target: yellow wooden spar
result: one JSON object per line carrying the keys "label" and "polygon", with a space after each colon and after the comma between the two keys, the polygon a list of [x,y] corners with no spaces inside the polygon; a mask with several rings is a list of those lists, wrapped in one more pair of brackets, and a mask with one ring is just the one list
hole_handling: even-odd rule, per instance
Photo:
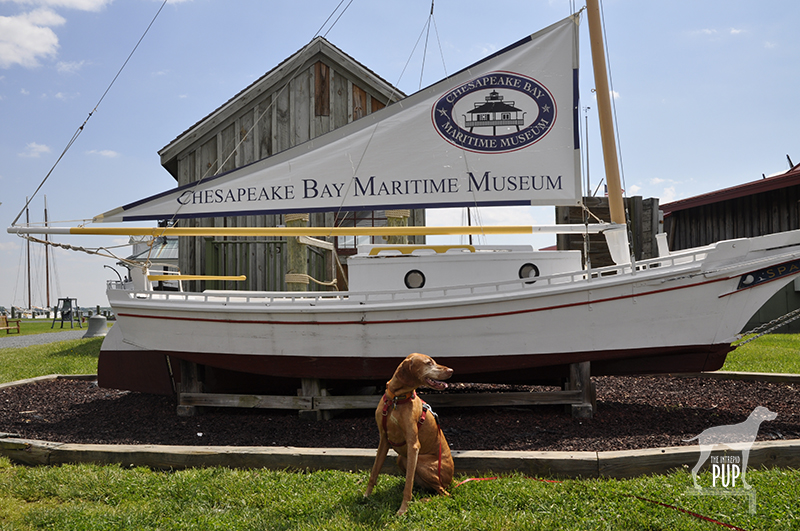
{"label": "yellow wooden spar", "polygon": [[598,0],[587,0],[587,15],[589,26],[590,38],[598,108],[598,114],[601,130],[601,139],[608,191],[610,214],[612,223],[625,224],[626,220],[624,209],[616,142],[613,125],[613,117],[610,92],[602,31],[602,23],[600,9]]}
{"label": "yellow wooden spar", "polygon": [[440,227],[424,226],[392,227],[40,227],[14,226],[7,229],[7,233],[18,234],[98,235],[115,236],[206,236],[253,237],[257,236],[286,237],[308,236],[315,237],[342,236],[375,236],[458,235],[481,234],[487,235],[508,234],[563,233],[599,233],[617,226],[613,224],[598,224],[584,225],[573,224],[536,226],[444,226]]}

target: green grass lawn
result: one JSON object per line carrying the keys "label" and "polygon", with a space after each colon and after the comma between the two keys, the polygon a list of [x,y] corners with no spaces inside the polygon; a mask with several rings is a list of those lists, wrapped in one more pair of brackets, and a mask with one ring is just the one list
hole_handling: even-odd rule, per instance
{"label": "green grass lawn", "polygon": [[98,357],[103,337],[62,341],[23,348],[3,348],[3,339],[0,339],[0,383],[10,382],[33,377],[51,374],[96,374]]}
{"label": "green grass lawn", "polygon": [[[77,322],[73,323],[73,328],[70,328],[70,322],[63,323],[63,328],[60,320],[53,323],[52,319],[22,319],[20,323],[20,335],[28,335],[59,332],[73,330],[81,330]],[[2,342],[5,337],[12,337],[17,335],[16,332],[9,334],[5,331],[0,331],[0,348],[2,348]],[[83,330],[86,330],[88,325],[87,323],[82,323]]]}
{"label": "green grass lawn", "polygon": [[[400,518],[394,515],[401,502],[403,478],[383,475],[371,499],[362,499],[368,472],[235,470],[221,468],[195,469],[168,472],[116,466],[68,465],[57,467],[28,467],[15,465],[0,457],[0,530],[57,529],[82,530],[170,529],[279,530],[374,529],[499,530],[518,529],[599,530],[712,530],[719,526],[674,509],[643,501],[637,497],[671,505],[750,530],[780,530],[798,528],[800,517],[800,470],[748,470],[747,477],[757,496],[758,512],[749,515],[745,498],[687,495],[692,480],[687,470],[627,480],[592,479],[547,483],[520,475],[505,476],[493,481],[469,482],[453,490],[450,498],[434,496],[424,502],[425,492],[416,492],[408,514]],[[0,383],[53,373],[70,374],[95,373],[102,338],[66,341],[20,349],[4,348],[0,337]],[[724,370],[800,373],[798,354],[800,335],[773,335],[763,337],[730,354]],[[700,483],[711,483],[708,470]]]}
{"label": "green grass lawn", "polygon": [[313,530],[376,529],[491,530],[532,529],[575,530],[707,530],[720,528],[690,515],[635,498],[640,497],[689,510],[748,530],[791,529],[800,517],[800,472],[783,470],[751,471],[747,476],[757,494],[758,510],[751,516],[744,498],[686,495],[691,479],[686,471],[629,480],[569,480],[559,483],[546,483],[520,475],[505,476],[493,481],[470,482],[454,489],[450,497],[433,496],[424,502],[424,492],[417,492],[408,513],[402,517],[394,516],[402,497],[402,478],[383,475],[373,496],[365,500],[362,495],[367,479],[367,472],[294,472],[261,470],[195,469],[167,472],[139,468],[125,469],[118,466],[71,465],[32,468],[13,466],[0,457],[0,529],[126,530],[130,529]]}
{"label": "green grass lawn", "polygon": [[800,334],[767,334],[735,350],[729,354],[722,370],[727,371],[762,372],[800,374]]}

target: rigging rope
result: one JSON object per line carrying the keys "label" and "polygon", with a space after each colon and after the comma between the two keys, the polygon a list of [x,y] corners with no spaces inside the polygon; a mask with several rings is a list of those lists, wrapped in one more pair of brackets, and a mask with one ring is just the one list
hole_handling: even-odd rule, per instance
{"label": "rigging rope", "polygon": [[22,209],[12,223],[14,227],[19,219],[28,207],[30,203],[46,182],[62,159],[80,135],[88,122],[111,89],[153,25],[166,4],[168,0],[164,0],[155,15],[138,41],[102,95],[79,128],[75,132],[49,171],[31,196],[26,202]]}
{"label": "rigging rope", "polygon": [[[39,243],[44,245],[48,245],[74,251],[83,252],[117,260],[134,265],[138,265],[138,262],[132,261],[115,255],[109,251],[109,249],[119,247],[128,247],[128,245],[123,245],[108,247],[99,247],[95,249],[81,247],[68,244],[64,244],[51,241],[45,241],[30,235],[19,235],[23,238],[35,243]],[[101,252],[101,250],[107,252],[108,254]]]}
{"label": "rigging rope", "polygon": [[[193,183],[194,188],[198,187],[207,177],[217,175],[231,158],[239,151],[239,147],[242,145],[276,103],[283,92],[287,90],[290,83],[297,75],[304,66],[301,62],[293,73],[287,78],[288,80],[276,93],[269,103],[254,121],[252,126],[246,131],[245,135],[241,135],[239,140],[224,160],[220,163],[219,157],[210,165],[206,171],[198,180]],[[353,2],[355,0],[350,0],[323,35],[322,31],[331,19],[339,10],[346,0],[340,0],[339,4],[333,10],[312,37],[312,41],[321,34],[323,38],[331,31]],[[183,205],[179,204],[172,217],[166,225],[169,226],[174,224],[179,213]],[[219,163],[213,173],[210,173],[217,163]],[[306,48],[304,47],[297,55],[302,52]]]}
{"label": "rigging rope", "polygon": [[[386,104],[388,106],[397,93],[397,87],[400,83],[422,38],[423,34],[429,34],[431,21],[433,20],[434,5],[434,1],[432,0],[430,13],[421,31],[395,84],[391,87],[392,91],[387,99]],[[339,219],[339,227],[346,221],[346,217],[340,217],[344,204],[348,197],[355,181],[351,178],[345,190],[340,204],[334,216],[334,220]],[[377,131],[379,123],[376,123],[372,130],[371,134],[363,151],[359,159],[356,164],[350,164],[353,168],[353,177],[355,177],[362,162]],[[422,69],[424,70],[425,57],[427,50],[427,44],[428,40],[426,35],[425,46],[423,52],[423,56]],[[420,77],[420,84],[421,86],[423,72],[421,70]],[[444,58],[442,53],[442,60],[444,65]],[[448,77],[445,69],[445,78]],[[439,44],[440,49],[441,54],[441,44]]]}
{"label": "rigging rope", "polygon": [[427,24],[427,29],[425,37],[425,43],[423,48],[422,63],[420,71],[420,75],[418,91],[422,89],[423,77],[426,57],[427,55],[428,44],[431,25],[434,9],[434,0],[432,0],[431,3],[430,15]]}
{"label": "rigging rope", "polygon": [[601,19],[603,27],[603,37],[609,82],[609,86],[611,94],[611,103],[613,111],[614,123],[614,136],[616,137],[617,153],[619,160],[620,174],[622,182],[623,193],[623,197],[625,197],[626,184],[622,156],[622,152],[619,133],[619,129],[614,92],[613,78],[610,59],[610,54],[608,49],[607,32],[605,25],[604,11],[603,6],[603,1],[599,0],[600,7]]}

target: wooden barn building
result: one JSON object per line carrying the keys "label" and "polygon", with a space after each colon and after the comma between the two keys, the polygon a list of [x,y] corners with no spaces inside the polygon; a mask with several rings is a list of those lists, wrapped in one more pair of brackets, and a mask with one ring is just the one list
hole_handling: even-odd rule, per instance
{"label": "wooden barn building", "polygon": [[[323,38],[317,38],[237,94],[213,112],[192,126],[159,151],[162,165],[181,186],[244,166],[300,144],[367,115],[405,97],[403,93]],[[180,271],[185,274],[222,275],[247,275],[245,282],[213,281],[186,283],[189,290],[218,289],[265,290],[306,289],[330,289],[312,282],[307,286],[286,283],[288,244],[285,238],[181,237],[179,257]],[[387,226],[387,211],[365,212],[317,213],[308,215],[308,226]],[[338,276],[342,288],[344,270],[337,268],[335,256],[329,250],[303,245],[303,252],[307,253],[307,275],[324,282]],[[181,221],[179,226],[268,227],[284,225],[291,220],[281,215],[259,215]],[[356,245],[368,241],[351,238],[331,238],[337,254],[345,257],[356,252]],[[400,223],[424,225],[424,210],[390,211],[389,216],[405,218]],[[373,237],[371,243],[383,243],[383,238]]]}
{"label": "wooden barn building", "polygon": [[[664,218],[664,227],[671,251],[706,245],[721,240],[759,236],[779,232],[800,229],[800,165],[796,165],[784,174],[762,179],[733,187],[677,201],[660,205]],[[770,321],[800,307],[800,281],[795,281],[768,301],[746,326],[744,330],[749,330],[758,324]],[[796,321],[776,331],[786,333],[800,333],[800,321]]]}

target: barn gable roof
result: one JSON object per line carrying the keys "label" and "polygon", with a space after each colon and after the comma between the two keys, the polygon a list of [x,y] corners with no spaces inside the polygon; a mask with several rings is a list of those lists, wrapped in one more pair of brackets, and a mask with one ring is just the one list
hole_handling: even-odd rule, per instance
{"label": "barn gable roof", "polygon": [[158,152],[162,165],[177,179],[177,156],[189,145],[229,120],[255,99],[275,91],[276,87],[282,86],[298,72],[323,59],[337,70],[347,73],[364,84],[363,88],[373,93],[380,94],[384,103],[394,102],[404,98],[405,94],[373,71],[354,59],[319,35],[305,46],[287,58],[178,136]]}
{"label": "barn gable roof", "polygon": [[800,163],[783,174],[762,179],[739,185],[660,205],[659,207],[665,215],[682,210],[739,198],[770,191],[786,188],[800,184]]}

